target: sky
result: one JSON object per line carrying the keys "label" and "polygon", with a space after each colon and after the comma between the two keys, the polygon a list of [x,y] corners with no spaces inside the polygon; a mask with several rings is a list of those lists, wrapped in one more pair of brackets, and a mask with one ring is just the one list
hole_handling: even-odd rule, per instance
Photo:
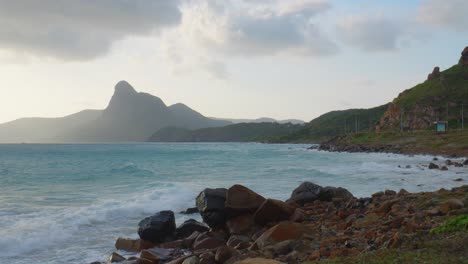
{"label": "sky", "polygon": [[181,102],[210,117],[238,118],[272,117],[279,119],[297,118],[308,121],[330,110],[374,107],[391,101],[402,91],[424,81],[434,66],[440,66],[442,70],[456,64],[464,47],[468,45],[468,1],[464,0],[180,0],[80,0],[74,1],[52,0],[0,0],[0,123],[23,117],[59,117],[86,109],[105,109],[118,81],[125,80],[132,84],[137,91],[150,93],[161,98],[168,105]]}

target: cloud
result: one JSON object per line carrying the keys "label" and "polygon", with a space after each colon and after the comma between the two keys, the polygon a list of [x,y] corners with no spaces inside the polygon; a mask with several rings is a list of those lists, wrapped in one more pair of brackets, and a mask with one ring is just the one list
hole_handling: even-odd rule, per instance
{"label": "cloud", "polygon": [[307,57],[327,56],[337,53],[337,46],[322,30],[315,21],[317,16],[330,8],[328,1],[320,0],[292,0],[288,1],[270,0],[228,0],[224,1],[192,0],[181,6],[182,18],[181,24],[173,30],[165,33],[163,44],[167,58],[172,59],[173,64],[185,67],[191,64],[196,68],[201,68],[213,72],[214,76],[227,76],[226,67],[221,62],[233,57],[246,58],[253,56],[272,56],[285,54],[290,56]]}
{"label": "cloud", "polygon": [[337,24],[337,33],[339,37],[344,43],[358,48],[365,51],[369,51],[373,52],[378,51],[389,51],[397,49],[400,38],[404,35],[404,31],[398,23],[394,21],[383,17],[362,15],[358,16],[351,16],[344,19]]}
{"label": "cloud", "polygon": [[417,17],[419,21],[428,25],[447,28],[457,30],[457,31],[468,32],[468,1],[464,0],[423,0],[419,8]]}
{"label": "cloud", "polygon": [[109,50],[114,42],[131,35],[146,35],[166,27],[177,25],[180,21],[181,15],[179,8],[179,1],[173,0],[163,0],[159,1],[149,0],[87,0],[73,1],[51,0],[32,1],[28,0],[0,0],[0,50],[29,54],[30,55],[52,57],[65,60],[84,60],[91,59],[104,54]]}

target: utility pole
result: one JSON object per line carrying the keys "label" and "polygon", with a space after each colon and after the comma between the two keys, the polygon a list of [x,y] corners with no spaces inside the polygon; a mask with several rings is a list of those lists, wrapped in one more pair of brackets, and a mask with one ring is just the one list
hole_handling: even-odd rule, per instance
{"label": "utility pole", "polygon": [[403,132],[403,107],[400,112],[400,132]]}
{"label": "utility pole", "polygon": [[358,125],[357,116],[355,116],[355,133],[358,133]]}

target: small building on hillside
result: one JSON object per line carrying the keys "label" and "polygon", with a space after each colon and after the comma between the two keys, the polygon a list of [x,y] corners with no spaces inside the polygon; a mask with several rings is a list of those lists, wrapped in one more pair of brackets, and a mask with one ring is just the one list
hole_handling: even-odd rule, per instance
{"label": "small building on hillside", "polygon": [[433,124],[435,125],[436,131],[437,134],[444,133],[446,133],[448,129],[448,122],[446,121],[435,121]]}

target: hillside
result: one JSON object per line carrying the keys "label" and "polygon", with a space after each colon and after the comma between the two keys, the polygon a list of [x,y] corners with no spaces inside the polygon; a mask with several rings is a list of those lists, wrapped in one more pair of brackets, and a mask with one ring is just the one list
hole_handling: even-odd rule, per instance
{"label": "hillside", "polygon": [[225,126],[230,123],[226,121],[210,119],[182,104],[177,104],[169,107],[158,97],[145,93],[138,93],[128,82],[122,81],[115,86],[114,93],[106,109],[102,110],[86,110],[73,115],[59,118],[25,118],[0,125],[0,143],[70,143],[93,142],[115,142],[146,141],[155,131],[168,126],[175,126],[190,129],[197,129],[203,127]]}
{"label": "hillside", "polygon": [[353,109],[337,111],[332,111],[322,115],[306,124],[302,129],[288,135],[284,135],[276,139],[279,142],[307,142],[318,143],[336,136],[343,135],[357,131],[368,131],[374,128],[377,122],[388,108],[388,104],[368,109]]}
{"label": "hillside", "polygon": [[302,125],[290,124],[266,123],[241,123],[239,124],[234,124],[222,127],[205,128],[196,130],[191,130],[182,128],[174,127],[163,128],[150,137],[149,141],[156,142],[265,142],[276,141],[280,136],[289,135],[297,131],[303,127]]}
{"label": "hillside", "polygon": [[[447,70],[440,72],[439,67],[435,67],[432,73],[428,76],[427,80],[401,93],[392,102],[388,110],[383,116],[376,128],[377,132],[391,130],[400,130],[401,125],[404,130],[415,130],[426,129],[432,126],[433,121],[449,121],[449,128],[461,128],[462,108],[464,104],[465,112],[468,107],[468,65],[464,64],[463,53],[459,63],[455,65]],[[468,48],[465,48],[464,53],[468,53]]]}

